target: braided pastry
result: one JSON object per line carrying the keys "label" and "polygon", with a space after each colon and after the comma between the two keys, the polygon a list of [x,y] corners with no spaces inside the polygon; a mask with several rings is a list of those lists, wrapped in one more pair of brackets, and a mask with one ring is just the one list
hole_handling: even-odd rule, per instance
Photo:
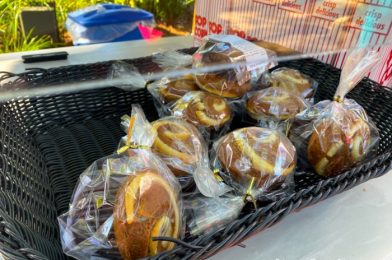
{"label": "braided pastry", "polygon": [[357,162],[362,159],[372,144],[370,126],[356,113],[349,110],[342,110],[333,117],[323,119],[318,123],[316,124],[313,132],[309,140],[307,150],[307,156],[310,163],[319,175],[328,176],[334,176],[338,174],[343,170],[352,166]]}
{"label": "braided pastry", "polygon": [[114,232],[117,245],[123,259],[132,260],[155,255],[160,252],[172,249],[174,245],[173,243],[161,241],[152,241],[152,237],[165,236],[179,238],[180,234],[181,223],[178,199],[178,195],[169,184],[169,183],[153,170],[144,170],[131,175],[119,189],[116,196],[116,204],[114,210]]}
{"label": "braided pastry", "polygon": [[160,155],[167,164],[168,166],[176,176],[183,176],[187,174],[191,174],[195,168],[197,163],[201,160],[203,155],[206,151],[206,148],[201,136],[197,129],[192,125],[180,119],[173,117],[168,117],[153,122],[152,125],[157,131],[157,136],[152,147],[153,151]]}
{"label": "braided pastry", "polygon": [[297,70],[293,69],[285,68],[281,68],[272,72],[269,79],[271,88],[272,87],[282,88],[288,91],[292,92],[305,98],[311,98],[313,95],[312,83],[309,77],[308,77]]}
{"label": "braided pastry", "polygon": [[249,127],[233,131],[224,137],[220,142],[216,150],[219,161],[223,167],[232,177],[235,181],[245,186],[249,183],[251,177],[255,177],[257,188],[266,185],[270,188],[274,184],[281,181],[294,170],[296,163],[296,152],[294,147],[286,137],[271,129],[255,127]]}
{"label": "braided pastry", "polygon": [[283,89],[279,88],[272,87],[266,89],[255,92],[248,100],[246,104],[246,108],[249,115],[253,118],[257,120],[261,119],[266,116],[271,116],[279,120],[284,120],[292,118],[297,114],[305,109],[306,105],[302,99],[296,95]]}
{"label": "braided pastry", "polygon": [[186,120],[196,125],[196,126],[200,125],[209,128],[214,128],[216,129],[221,127],[227,122],[231,119],[231,110],[229,106],[226,101],[222,98],[218,96],[208,93],[199,91],[191,93],[185,96],[176,103],[174,110],[182,110],[182,114]]}

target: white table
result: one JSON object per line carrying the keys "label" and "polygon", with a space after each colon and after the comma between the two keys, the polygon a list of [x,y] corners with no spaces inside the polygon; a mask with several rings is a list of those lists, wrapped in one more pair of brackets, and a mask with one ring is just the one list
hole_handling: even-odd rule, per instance
{"label": "white table", "polygon": [[[392,174],[388,174],[380,178],[374,179],[356,187],[351,190],[296,213],[291,214],[278,224],[263,232],[245,241],[246,248],[234,247],[226,250],[211,258],[216,260],[224,259],[308,259],[392,259]],[[86,46],[61,48],[41,51],[42,52],[65,50],[70,54],[68,60],[29,64],[22,64],[20,56],[26,53],[16,53],[0,55],[0,70],[16,72],[21,72],[30,67],[40,67],[47,68],[67,65],[71,65],[118,59],[134,58],[148,55],[155,52],[167,49],[178,49],[192,46],[193,42],[191,37],[173,37],[149,42],[137,41]],[[40,52],[27,52],[31,54]]]}

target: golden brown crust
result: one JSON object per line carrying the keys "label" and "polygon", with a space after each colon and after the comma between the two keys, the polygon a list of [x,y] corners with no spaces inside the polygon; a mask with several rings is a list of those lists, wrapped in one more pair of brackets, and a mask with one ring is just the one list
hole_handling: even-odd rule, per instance
{"label": "golden brown crust", "polygon": [[[154,242],[151,241],[152,236],[159,235],[160,232],[164,232],[164,235],[178,238],[180,231],[180,219],[179,210],[176,192],[171,187],[162,177],[152,170],[147,170],[130,175],[119,189],[116,196],[116,204],[114,208],[114,220],[113,224],[115,237],[119,251],[123,259],[131,260],[140,258],[155,254],[160,251],[171,249],[174,245],[172,243]],[[169,219],[170,228],[165,230],[160,227],[164,221],[161,219]]]}
{"label": "golden brown crust", "polygon": [[224,138],[219,145],[217,151],[218,158],[223,166],[232,176],[234,180],[241,184],[247,184],[251,177],[256,177],[256,185],[262,186],[268,178],[286,176],[292,172],[296,164],[296,155],[295,148],[287,138],[272,130],[263,128],[254,127],[250,127],[233,131]]}
{"label": "golden brown crust", "polygon": [[295,117],[295,115],[299,113],[305,109],[305,103],[301,98],[296,95],[279,88],[269,88],[262,90],[258,91],[251,96],[248,100],[246,104],[246,108],[250,116],[256,120],[260,119],[265,115],[274,117],[280,120],[284,120]]}
{"label": "golden brown crust", "polygon": [[219,128],[229,121],[231,117],[231,110],[229,106],[226,101],[222,98],[218,96],[209,93],[203,92],[199,92],[194,98],[189,101],[189,103],[185,109],[184,114],[185,118],[189,121],[197,126],[200,125],[210,128]]}
{"label": "golden brown crust", "polygon": [[[160,119],[152,123],[152,126],[157,130],[157,136],[152,147],[153,151],[159,154],[165,158],[171,158],[179,160],[183,164],[187,166],[195,166],[202,156],[202,141],[200,139],[196,129],[191,125],[183,121],[179,120]],[[176,168],[174,163],[172,164],[168,163],[168,166],[176,176],[182,176],[190,174],[177,167]]]}
{"label": "golden brown crust", "polygon": [[195,91],[199,90],[198,86],[193,78],[188,76],[185,76],[178,79],[174,79],[170,80],[167,84],[164,85],[159,87],[159,91],[165,102],[168,103],[176,101],[190,91]]}
{"label": "golden brown crust", "polygon": [[229,79],[224,76],[213,74],[204,74],[202,75],[197,75],[195,76],[197,84],[200,88],[213,94],[228,98],[238,98],[243,96],[247,92],[251,89],[251,85],[250,81],[248,81],[239,86],[237,79]]}
{"label": "golden brown crust", "polygon": [[333,176],[337,175],[346,169],[354,165],[357,161],[361,160],[364,154],[369,148],[371,135],[369,125],[358,115],[351,111],[345,111],[343,117],[335,118],[330,118],[324,119],[316,125],[314,130],[309,140],[307,150],[307,156],[310,163],[318,174],[325,176]]}
{"label": "golden brown crust", "polygon": [[[195,79],[199,87],[204,90],[217,95],[228,98],[237,98],[242,97],[245,93],[251,89],[250,77],[250,72],[246,71],[242,72],[241,77],[243,78],[240,85],[236,75],[237,73],[232,69],[228,69],[223,71],[215,71],[196,75]],[[233,63],[234,60],[238,62],[245,61],[243,53],[235,48],[231,47],[226,49],[226,51],[220,52],[211,51],[202,54],[201,62],[197,67],[203,67],[216,65],[223,64],[228,64]]]}
{"label": "golden brown crust", "polygon": [[294,69],[284,68],[283,69],[274,71],[271,74],[270,81],[271,79],[271,87],[283,88],[288,91],[301,95],[305,98],[309,98],[314,94],[311,88],[312,84],[309,79],[300,72]]}

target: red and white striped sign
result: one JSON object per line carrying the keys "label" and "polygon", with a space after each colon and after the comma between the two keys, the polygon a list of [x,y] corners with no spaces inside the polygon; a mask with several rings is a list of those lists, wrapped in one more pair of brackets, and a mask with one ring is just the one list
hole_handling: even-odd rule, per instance
{"label": "red and white striped sign", "polygon": [[[386,0],[253,0],[196,0],[195,9],[195,20],[194,33],[196,45],[207,34],[235,34],[250,41],[260,39],[272,42],[306,53],[321,53],[326,51],[348,49],[357,46],[376,46],[385,45],[377,49],[380,53],[381,60],[379,66],[375,67],[369,75],[372,79],[385,85],[392,86],[391,72],[392,56],[392,33],[390,32],[392,24],[392,0]],[[318,55],[317,58],[324,62],[331,64],[337,67],[341,67],[347,54],[342,52],[334,55]]]}
{"label": "red and white striped sign", "polygon": [[[225,0],[221,0],[205,1],[201,0],[195,2],[195,7],[194,28],[195,44],[199,44],[203,37],[209,34],[227,34],[228,23],[230,16],[230,1]],[[226,13],[229,17],[224,17]]]}

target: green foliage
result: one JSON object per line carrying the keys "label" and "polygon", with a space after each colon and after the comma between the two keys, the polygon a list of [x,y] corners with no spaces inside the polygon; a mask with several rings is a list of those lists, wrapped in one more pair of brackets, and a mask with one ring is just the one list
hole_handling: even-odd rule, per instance
{"label": "green foliage", "polygon": [[[144,9],[154,14],[157,21],[170,25],[181,25],[190,26],[193,17],[192,8],[194,0],[111,0],[107,1],[103,0],[56,0],[55,3],[58,26],[61,35],[65,30],[64,25],[69,12],[92,5],[109,2],[137,7]],[[52,47],[55,46],[49,37],[32,37],[32,32],[25,34],[20,28],[19,15],[23,7],[32,6],[49,6],[53,4],[53,0],[0,0],[0,53],[33,50]]]}
{"label": "green foliage", "polygon": [[50,37],[46,36],[40,37],[32,37],[32,31],[28,32],[27,34],[20,30],[19,20],[19,16],[22,6],[26,6],[29,4],[28,1],[22,1],[0,1],[0,53],[42,49],[43,48],[47,48],[52,46],[52,42]]}
{"label": "green foliage", "polygon": [[193,18],[192,7],[194,3],[194,0],[131,0],[130,2],[131,6],[135,6],[149,11],[154,14],[157,21],[165,23],[171,25],[176,25],[185,23],[189,23],[189,19],[191,22]]}

